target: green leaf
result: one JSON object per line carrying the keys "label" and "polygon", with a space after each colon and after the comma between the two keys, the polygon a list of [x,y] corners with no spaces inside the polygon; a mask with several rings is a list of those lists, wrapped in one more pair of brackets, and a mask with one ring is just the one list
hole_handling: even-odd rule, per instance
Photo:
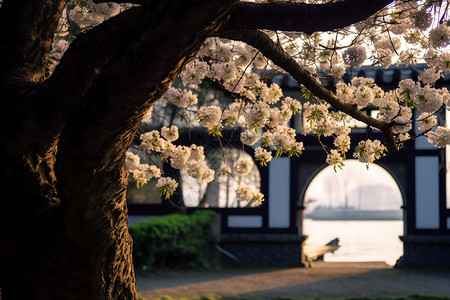
{"label": "green leaf", "polygon": [[173,191],[169,190],[167,186],[163,186],[159,188],[160,193],[159,194],[160,196],[164,196],[165,200],[169,199],[173,194]]}
{"label": "green leaf", "polygon": [[267,163],[265,159],[260,158],[256,158],[255,161],[259,161],[260,165],[266,167],[267,167]]}
{"label": "green leaf", "polygon": [[278,158],[282,155],[283,151],[282,147],[281,147],[277,149],[276,153],[275,158]]}
{"label": "green leaf", "polygon": [[302,97],[306,99],[310,99],[312,94],[311,93],[305,86],[302,86],[301,89],[302,93]]}
{"label": "green leaf", "polygon": [[215,126],[208,131],[208,134],[212,134],[214,137],[218,136],[223,137],[221,130],[222,129],[220,125],[217,125]]}
{"label": "green leaf", "polygon": [[186,116],[185,117],[184,113],[178,113],[177,115],[180,119],[180,121],[184,121],[187,125],[188,124],[188,120]]}

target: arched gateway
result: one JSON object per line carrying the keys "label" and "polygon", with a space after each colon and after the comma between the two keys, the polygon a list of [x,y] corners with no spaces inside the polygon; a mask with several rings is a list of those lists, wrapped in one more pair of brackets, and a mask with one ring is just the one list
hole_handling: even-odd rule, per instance
{"label": "arched gateway", "polygon": [[[303,200],[305,191],[313,177],[324,167],[326,154],[315,137],[299,134],[298,140],[303,141],[306,151],[299,157],[282,157],[271,161],[268,167],[259,168],[262,190],[266,200],[260,207],[252,208],[245,207],[235,208],[214,208],[219,214],[216,241],[219,248],[237,258],[241,265],[272,265],[299,266],[303,265],[302,249],[305,238],[302,230]],[[404,200],[403,210],[404,234],[400,238],[404,245],[404,253],[397,263],[397,267],[435,267],[450,266],[450,149],[437,149],[427,142],[422,136],[413,143],[408,144],[400,151],[382,158],[377,163],[388,171],[397,182]],[[417,69],[392,67],[386,70],[372,68],[352,70],[360,76],[367,75],[374,77],[379,85],[386,88],[393,86],[401,79],[417,77]],[[129,204],[130,215],[142,214],[147,215],[164,213],[171,209],[166,204],[150,205]],[[352,145],[356,145],[360,140],[371,139],[383,139],[382,134],[369,128],[355,128],[351,134]],[[296,88],[296,83],[288,76],[278,77],[278,82],[289,96],[290,87]],[[449,113],[440,115],[441,124],[450,119]],[[322,137],[322,143],[331,146],[332,140]],[[300,117],[293,127],[301,131]],[[441,83],[449,86],[450,78],[444,78]]]}

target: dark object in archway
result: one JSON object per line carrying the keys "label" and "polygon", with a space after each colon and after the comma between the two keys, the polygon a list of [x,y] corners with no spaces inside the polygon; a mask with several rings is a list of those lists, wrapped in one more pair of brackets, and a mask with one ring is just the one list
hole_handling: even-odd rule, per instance
{"label": "dark object in archway", "polygon": [[304,245],[303,250],[308,267],[311,267],[311,261],[323,261],[324,259],[324,255],[327,253],[332,253],[340,247],[339,242],[339,238],[335,238],[329,242],[325,245]]}

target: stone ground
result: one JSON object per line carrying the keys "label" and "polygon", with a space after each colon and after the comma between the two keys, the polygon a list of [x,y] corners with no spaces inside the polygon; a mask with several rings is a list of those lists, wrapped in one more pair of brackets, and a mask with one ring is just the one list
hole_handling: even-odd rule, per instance
{"label": "stone ground", "polygon": [[275,299],[281,297],[325,297],[334,298],[350,296],[361,297],[383,297],[419,294],[442,296],[450,296],[450,270],[394,269],[382,262],[354,263],[315,262],[311,268],[260,268],[256,269],[244,268],[228,269],[217,271],[166,271],[146,276],[137,276],[138,295],[149,298],[160,297],[166,295],[174,297],[217,296],[235,296],[260,297],[264,299]]}

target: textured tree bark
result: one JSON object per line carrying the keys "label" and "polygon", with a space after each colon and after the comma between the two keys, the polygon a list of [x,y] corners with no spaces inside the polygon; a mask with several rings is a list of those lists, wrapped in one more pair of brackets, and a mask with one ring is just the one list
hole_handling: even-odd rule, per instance
{"label": "textured tree bark", "polygon": [[[395,0],[331,0],[324,3],[318,4],[284,1],[268,1],[260,3],[246,2],[241,2],[233,12],[230,19],[222,29],[226,30],[253,29],[260,29],[290,31],[304,32],[310,34],[314,32],[332,30],[342,28],[363,20],[369,17]],[[149,0],[115,0],[116,3],[132,3],[139,4],[144,3]],[[112,2],[109,0],[92,0],[96,3]]]}
{"label": "textured tree bark", "polygon": [[343,28],[365,19],[374,14],[394,0],[374,0],[370,1],[360,0],[344,0],[342,1],[330,1],[324,4],[313,4],[289,2],[275,2],[262,4],[249,2],[242,2],[231,16],[230,20],[221,30],[257,29],[261,29],[304,32],[310,34],[319,31],[326,31]]}
{"label": "textured tree bark", "polygon": [[[77,37],[50,78],[45,78],[45,68],[58,20],[66,0],[3,0],[0,12],[0,188],[0,285],[2,299],[137,299],[131,254],[132,242],[128,232],[125,196],[127,174],[123,167],[124,155],[136,132],[143,115],[168,87],[184,65],[196,52],[205,38],[211,35],[226,22],[234,7],[239,6],[236,0],[191,0],[143,1],[143,4],[113,18]],[[243,24],[238,21],[256,18],[252,8],[230,23],[228,29],[253,28],[254,24]],[[252,21],[270,23],[269,29],[283,29],[277,15],[266,20],[256,19]],[[289,23],[293,30],[302,30],[300,24],[307,24],[310,31],[319,25],[302,22]],[[259,47],[284,58],[283,53],[262,43]],[[390,1],[377,0],[371,10]],[[279,7],[274,9],[282,14],[287,10]],[[361,3],[361,0],[349,0],[344,3]]]}
{"label": "textured tree bark", "polygon": [[[236,1],[166,1],[140,6],[110,20],[77,38],[50,79],[44,80],[45,65],[58,17],[65,1],[13,1],[5,0],[1,7],[0,56],[0,122],[2,133],[0,137],[0,188],[3,192],[0,202],[0,286],[3,299],[137,299],[131,253],[132,241],[128,233],[127,209],[125,199],[127,174],[123,166],[124,156],[138,128],[142,116],[167,88],[186,62],[195,54],[203,40],[223,24]],[[18,24],[17,17],[27,17],[20,20],[23,30],[9,26]]]}

